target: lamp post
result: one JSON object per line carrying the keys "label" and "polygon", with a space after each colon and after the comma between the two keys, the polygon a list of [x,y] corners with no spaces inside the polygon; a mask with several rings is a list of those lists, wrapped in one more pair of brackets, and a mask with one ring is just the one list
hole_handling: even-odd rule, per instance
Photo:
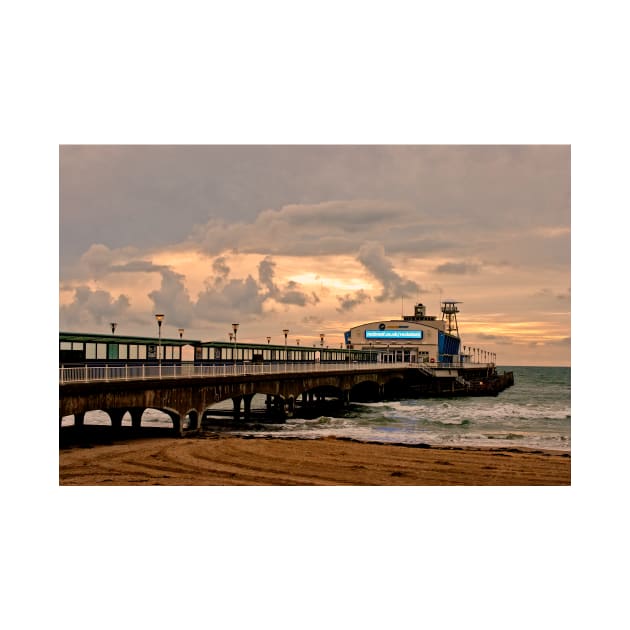
{"label": "lamp post", "polygon": [[180,339],[182,339],[184,331],[184,329],[183,328],[179,328],[178,331]]}
{"label": "lamp post", "polygon": [[320,333],[320,346],[323,348],[324,341],[325,335],[324,333]]}
{"label": "lamp post", "polygon": [[283,333],[285,338],[285,348],[287,345],[287,336],[289,332],[289,329],[283,329]]}
{"label": "lamp post", "polygon": [[237,332],[239,325],[239,323],[234,323],[232,324],[233,332],[234,345],[233,356],[233,362],[235,366],[236,364],[236,346]]}
{"label": "lamp post", "polygon": [[267,343],[270,344],[271,337],[269,336],[267,336],[266,339],[267,339]]}
{"label": "lamp post", "polygon": [[112,332],[112,334],[115,334],[115,330],[117,326],[117,323],[115,322],[111,322],[110,324]]}
{"label": "lamp post", "polygon": [[158,312],[155,316],[158,326],[158,335],[159,339],[158,350],[158,368],[159,376],[161,379],[161,330],[162,322],[164,318],[164,314]]}

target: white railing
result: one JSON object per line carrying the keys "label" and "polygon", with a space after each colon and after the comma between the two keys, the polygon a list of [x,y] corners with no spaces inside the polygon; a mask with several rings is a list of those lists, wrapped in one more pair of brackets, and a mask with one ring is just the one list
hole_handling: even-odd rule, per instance
{"label": "white railing", "polygon": [[392,368],[409,367],[413,365],[408,363],[385,364],[377,362],[371,363],[311,363],[304,363],[198,365],[179,364],[175,365],[113,365],[70,367],[60,366],[60,384],[75,382],[116,381],[155,379],[161,379],[225,377],[268,374],[337,372],[345,371],[366,370],[377,368]]}
{"label": "white railing", "polygon": [[436,368],[485,367],[493,364],[455,363],[410,363],[406,362],[390,363],[374,362],[368,363],[360,362],[327,363],[310,362],[304,363],[238,364],[208,365],[180,364],[162,365],[138,365],[132,364],[71,367],[60,366],[59,371],[60,384],[76,382],[119,381],[154,379],[201,378],[211,378],[272,374],[302,373],[343,372],[360,370],[414,368],[422,368],[431,370]]}

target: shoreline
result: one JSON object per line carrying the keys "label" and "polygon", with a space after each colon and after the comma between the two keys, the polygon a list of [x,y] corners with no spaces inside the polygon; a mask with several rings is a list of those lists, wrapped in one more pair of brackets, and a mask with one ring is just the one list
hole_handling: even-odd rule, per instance
{"label": "shoreline", "polygon": [[436,446],[425,444],[374,442],[342,437],[322,437],[314,438],[262,436],[231,436],[209,433],[180,438],[169,436],[160,428],[148,435],[145,429],[135,435],[130,431],[114,437],[111,432],[90,428],[81,440],[60,435],[59,485],[168,485],[203,486],[226,485],[362,485],[380,486],[419,485],[495,485],[571,485],[571,452],[515,447]]}

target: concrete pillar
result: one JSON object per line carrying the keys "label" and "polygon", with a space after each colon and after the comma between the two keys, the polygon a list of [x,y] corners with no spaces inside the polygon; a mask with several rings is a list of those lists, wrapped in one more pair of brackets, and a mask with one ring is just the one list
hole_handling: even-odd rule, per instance
{"label": "concrete pillar", "polygon": [[287,413],[286,412],[285,401],[283,397],[279,395],[275,395],[274,398],[273,408],[273,412],[274,416],[282,418],[286,418]]}
{"label": "concrete pillar", "polygon": [[244,412],[244,417],[245,419],[249,419],[251,415],[251,402],[254,395],[255,394],[248,394],[243,396]]}
{"label": "concrete pillar", "polygon": [[125,409],[110,409],[106,411],[110,417],[112,424],[113,430],[120,430],[122,423],[122,419],[126,411]]}
{"label": "concrete pillar", "polygon": [[287,399],[286,408],[286,414],[288,417],[292,417],[294,413],[295,409],[295,399],[292,395]]}
{"label": "concrete pillar", "polygon": [[129,410],[130,412],[132,423],[132,427],[135,429],[141,429],[141,421],[144,410],[141,406],[140,408],[133,408]]}
{"label": "concrete pillar", "polygon": [[196,410],[191,410],[187,413],[189,413],[190,422],[189,425],[188,430],[198,430],[200,427],[201,413]]}
{"label": "concrete pillar", "polygon": [[232,398],[233,406],[234,412],[233,410],[234,419],[238,421],[240,419],[241,407],[242,396],[237,396]]}
{"label": "concrete pillar", "polygon": [[173,433],[178,437],[183,437],[183,419],[185,412],[178,414],[168,414],[171,416],[173,423]]}

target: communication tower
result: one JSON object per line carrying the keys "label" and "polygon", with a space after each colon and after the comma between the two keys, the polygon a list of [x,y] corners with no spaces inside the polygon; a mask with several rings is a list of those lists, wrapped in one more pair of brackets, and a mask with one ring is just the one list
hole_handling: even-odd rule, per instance
{"label": "communication tower", "polygon": [[442,320],[446,322],[446,331],[447,333],[459,338],[458,324],[456,315],[459,311],[457,304],[462,302],[446,300],[441,302],[442,306],[441,308],[442,314]]}

